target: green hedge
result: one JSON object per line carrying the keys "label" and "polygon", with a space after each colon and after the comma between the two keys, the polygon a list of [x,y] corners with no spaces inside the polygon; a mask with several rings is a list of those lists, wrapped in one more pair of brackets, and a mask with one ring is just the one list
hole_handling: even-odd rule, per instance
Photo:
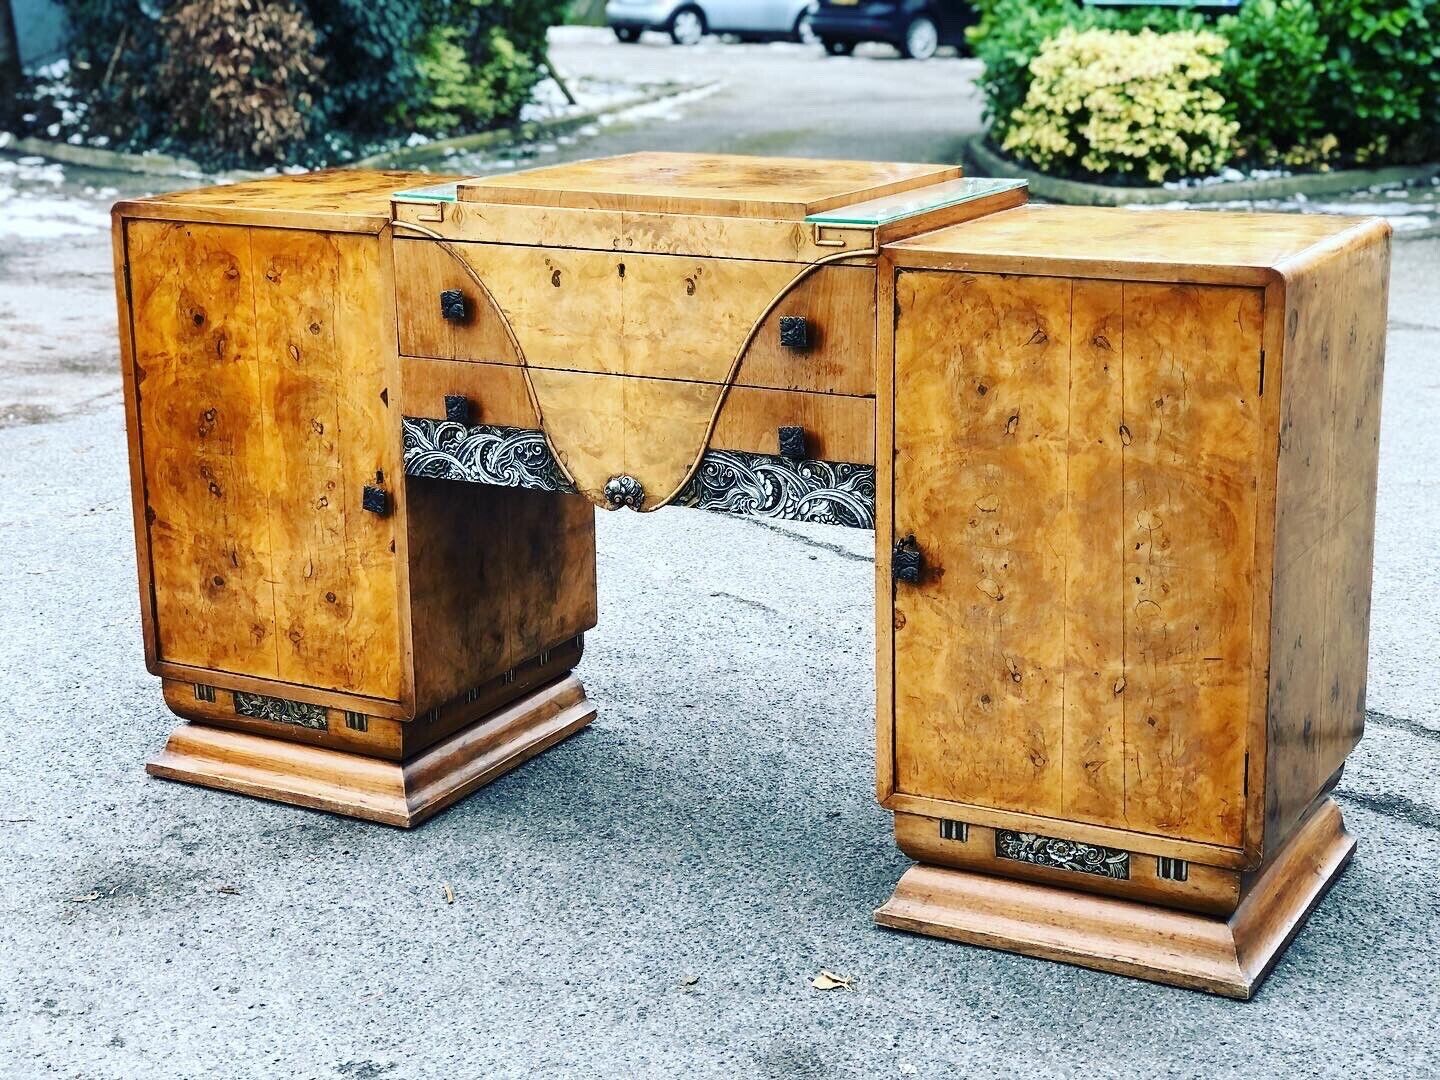
{"label": "green hedge", "polygon": [[1256,165],[1432,161],[1440,152],[1440,9],[1433,0],[1245,0],[1238,13],[1215,17],[1176,8],[1085,8],[1073,0],[973,0],[981,18],[968,34],[976,55],[986,63],[981,79],[996,144],[1002,142],[1031,83],[1029,66],[1045,41],[1066,27],[1134,31],[1215,30],[1229,42],[1215,86],[1225,100],[1224,114],[1239,125],[1240,159]]}
{"label": "green hedge", "polygon": [[[72,79],[87,110],[88,133],[107,135],[115,146],[128,149],[155,148],[187,154],[210,166],[332,162],[373,142],[415,132],[438,137],[499,126],[515,118],[542,74],[546,29],[563,20],[567,0],[252,0],[251,11],[284,8],[297,13],[315,27],[314,66],[324,77],[305,99],[287,103],[305,114],[304,136],[288,143],[262,142],[265,152],[238,153],[192,134],[213,129],[213,120],[183,113],[200,94],[178,95],[158,78],[171,54],[184,50],[184,33],[175,26],[181,7],[224,6],[217,0],[143,0],[105,0],[62,0],[74,31],[71,43]],[[260,23],[282,25],[281,19],[255,19],[245,20],[251,37]],[[275,41],[273,47],[304,48],[303,41]]]}

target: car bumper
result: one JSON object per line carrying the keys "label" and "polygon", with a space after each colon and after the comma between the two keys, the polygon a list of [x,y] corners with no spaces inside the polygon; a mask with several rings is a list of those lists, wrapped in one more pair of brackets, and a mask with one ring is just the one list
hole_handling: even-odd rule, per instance
{"label": "car bumper", "polygon": [[662,29],[666,27],[674,8],[674,3],[632,2],[618,2],[610,0],[605,9],[606,22],[608,26],[641,29]]}
{"label": "car bumper", "polygon": [[818,37],[827,40],[854,42],[873,41],[897,41],[902,32],[896,25],[894,8],[878,12],[852,9],[842,12],[831,9],[822,8],[812,15],[811,28]]}

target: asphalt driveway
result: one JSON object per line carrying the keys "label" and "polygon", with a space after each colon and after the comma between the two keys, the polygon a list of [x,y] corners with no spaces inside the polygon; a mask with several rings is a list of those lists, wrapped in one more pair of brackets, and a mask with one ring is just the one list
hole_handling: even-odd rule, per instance
{"label": "asphalt driveway", "polygon": [[[1028,959],[879,930],[869,920],[906,865],[873,798],[872,535],[840,529],[779,527],[695,511],[600,517],[601,620],[579,671],[600,709],[594,726],[411,833],[145,778],[140,765],[173,724],[141,657],[107,234],[86,212],[144,184],[71,171],[45,181],[0,158],[0,938],[0,1077],[293,1077],[449,1080],[472,1077],[1435,1076],[1440,840],[1440,369],[1440,240],[1396,244],[1383,429],[1368,732],[1338,791],[1360,854],[1253,1003],[1241,1004]],[[725,69],[725,85],[675,112],[608,128],[545,153],[588,156],[642,146],[933,160],[979,120],[968,61],[821,60],[790,47],[681,51],[650,44],[603,53],[619,66],[653,51],[664,64]],[[15,231],[4,185],[49,192],[75,228]],[[819,993],[808,982],[821,968],[856,977],[855,989]]]}

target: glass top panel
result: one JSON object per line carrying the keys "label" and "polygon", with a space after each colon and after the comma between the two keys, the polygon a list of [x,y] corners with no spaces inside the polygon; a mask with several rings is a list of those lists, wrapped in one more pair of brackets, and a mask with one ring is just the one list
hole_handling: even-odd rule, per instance
{"label": "glass top panel", "polygon": [[450,182],[415,188],[394,192],[392,198],[399,201],[447,202],[457,202],[458,182]]}
{"label": "glass top panel", "polygon": [[1025,187],[1027,181],[1015,179],[962,178],[920,188],[909,192],[853,204],[808,216],[806,222],[826,225],[852,225],[878,227],[918,214]]}

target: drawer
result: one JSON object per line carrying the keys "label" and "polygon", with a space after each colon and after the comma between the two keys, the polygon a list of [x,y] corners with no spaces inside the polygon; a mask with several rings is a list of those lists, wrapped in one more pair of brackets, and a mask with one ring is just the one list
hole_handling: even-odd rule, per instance
{"label": "drawer", "polygon": [[[603,505],[605,484],[622,473],[639,479],[652,505],[675,494],[706,448],[782,457],[781,428],[800,428],[805,459],[874,465],[874,398],[735,386],[723,394],[720,385],[578,372],[538,370],[530,372],[548,438],[579,490]],[[445,419],[445,396],[465,396],[471,424],[535,430],[540,424],[520,367],[472,362],[402,358],[401,410],[404,416]]]}
{"label": "drawer", "polygon": [[[788,263],[466,243],[444,244],[426,240],[398,239],[394,243],[399,347],[406,356],[519,364],[521,354],[531,368],[717,383],[742,385],[862,396],[874,393],[875,271],[869,266],[827,266],[810,270]],[[441,292],[459,293],[446,318]]]}
{"label": "drawer", "polygon": [[803,433],[803,456],[808,459],[865,464],[874,464],[874,399],[830,394],[817,394],[734,386],[726,395],[709,442],[709,448],[781,456],[780,428],[800,428]]}

